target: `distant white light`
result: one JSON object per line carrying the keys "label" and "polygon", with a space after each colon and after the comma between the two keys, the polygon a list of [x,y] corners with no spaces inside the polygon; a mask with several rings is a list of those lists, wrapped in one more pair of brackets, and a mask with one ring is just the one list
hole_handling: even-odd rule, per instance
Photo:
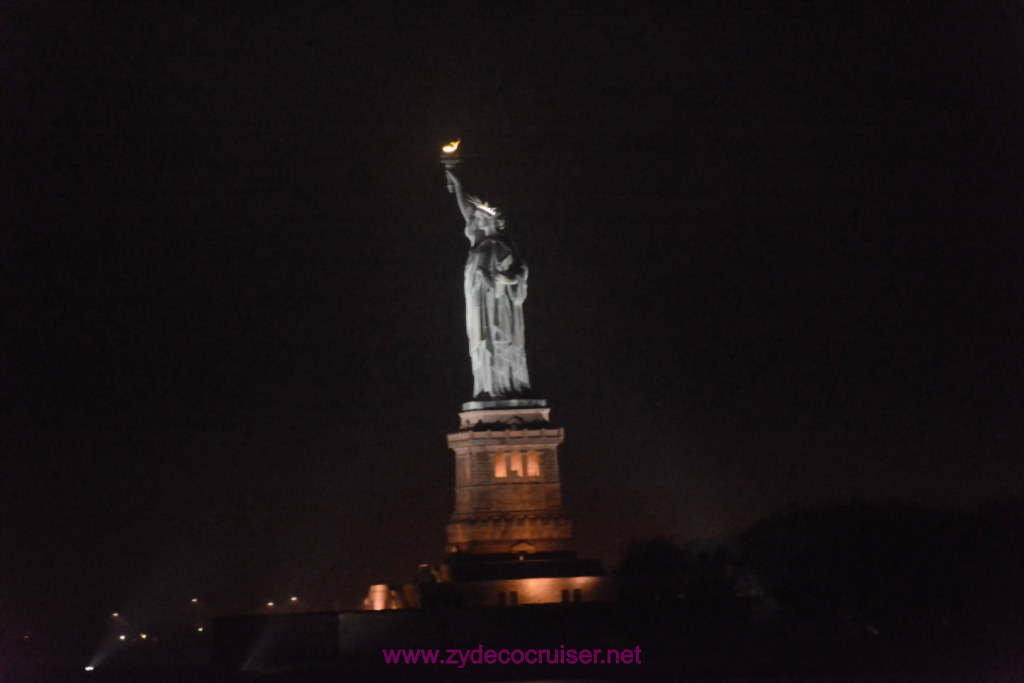
{"label": "distant white light", "polygon": [[267,607],[272,608],[274,607],[274,602],[271,601],[267,603]]}
{"label": "distant white light", "polygon": [[199,632],[203,632],[204,628],[202,627],[198,627],[197,630]]}
{"label": "distant white light", "polygon": [[94,670],[94,666],[88,665],[90,666],[85,666],[84,669],[86,671],[90,671],[90,672]]}
{"label": "distant white light", "polygon": [[191,603],[198,603],[198,598],[192,598],[191,601]]}
{"label": "distant white light", "polygon": [[291,602],[296,602],[298,601],[298,597],[296,596],[292,596],[290,599]]}
{"label": "distant white light", "polygon": [[122,634],[122,635],[119,636],[119,639],[123,641],[124,640],[126,640],[126,636]]}
{"label": "distant white light", "polygon": [[147,638],[147,634],[143,633],[140,633],[140,638],[145,639]]}
{"label": "distant white light", "polygon": [[113,612],[111,616],[115,618],[119,617],[119,612]]}

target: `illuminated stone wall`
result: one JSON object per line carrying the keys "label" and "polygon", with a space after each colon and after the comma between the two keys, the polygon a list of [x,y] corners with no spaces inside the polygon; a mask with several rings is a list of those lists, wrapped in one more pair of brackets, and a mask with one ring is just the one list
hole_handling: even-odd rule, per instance
{"label": "illuminated stone wall", "polygon": [[607,602],[615,599],[615,584],[613,578],[601,576],[575,576],[573,577],[549,577],[466,582],[460,583],[458,589],[460,596],[467,605],[513,606],[531,604],[596,602]]}

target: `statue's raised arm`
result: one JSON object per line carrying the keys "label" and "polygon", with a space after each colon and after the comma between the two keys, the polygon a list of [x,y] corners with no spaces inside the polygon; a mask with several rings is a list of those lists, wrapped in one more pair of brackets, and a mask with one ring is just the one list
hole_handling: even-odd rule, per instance
{"label": "statue's raised arm", "polygon": [[461,183],[451,170],[446,169],[445,172],[450,185],[453,189],[457,202],[467,224],[470,223],[475,207],[467,201]]}

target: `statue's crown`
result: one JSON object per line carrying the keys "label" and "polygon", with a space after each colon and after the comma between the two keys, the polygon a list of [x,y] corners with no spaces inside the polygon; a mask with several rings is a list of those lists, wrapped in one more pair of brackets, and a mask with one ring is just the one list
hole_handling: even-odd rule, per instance
{"label": "statue's crown", "polygon": [[474,202],[477,209],[482,211],[488,214],[493,217],[497,216],[499,212],[496,207],[492,207],[486,202]]}

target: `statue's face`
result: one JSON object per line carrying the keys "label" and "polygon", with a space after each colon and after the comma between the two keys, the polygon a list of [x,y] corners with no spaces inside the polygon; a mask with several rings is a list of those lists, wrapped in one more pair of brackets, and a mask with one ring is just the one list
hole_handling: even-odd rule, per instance
{"label": "statue's face", "polygon": [[476,221],[479,228],[485,235],[489,236],[495,234],[497,230],[496,218],[485,212],[477,210],[475,214]]}

